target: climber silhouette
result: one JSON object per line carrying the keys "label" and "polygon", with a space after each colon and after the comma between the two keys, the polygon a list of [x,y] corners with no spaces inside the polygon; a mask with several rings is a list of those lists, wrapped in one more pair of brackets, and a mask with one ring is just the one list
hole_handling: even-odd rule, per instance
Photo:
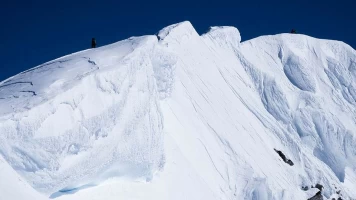
{"label": "climber silhouette", "polygon": [[96,48],[96,42],[95,38],[92,38],[91,47],[92,48]]}
{"label": "climber silhouette", "polygon": [[292,29],[290,33],[295,34],[298,32],[294,29]]}

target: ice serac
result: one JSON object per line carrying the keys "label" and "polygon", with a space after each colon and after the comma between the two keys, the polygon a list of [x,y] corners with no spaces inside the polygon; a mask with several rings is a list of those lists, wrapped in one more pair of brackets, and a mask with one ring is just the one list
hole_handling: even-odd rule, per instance
{"label": "ice serac", "polygon": [[[13,180],[14,187],[34,187],[19,192],[18,200],[27,194],[40,197],[44,195],[61,200],[128,199],[204,199],[211,200],[224,199],[293,200],[308,199],[315,196],[326,199],[356,199],[356,99],[356,51],[342,42],[316,39],[305,35],[287,34],[259,37],[242,43],[239,31],[233,27],[219,26],[213,27],[205,34],[199,35],[190,22],[183,22],[166,27],[153,36],[131,38],[108,46],[80,52],[57,59],[21,73],[0,83],[0,153],[6,170],[0,170],[0,177],[9,172],[6,177],[29,182],[23,185]],[[7,188],[0,181],[0,194]]]}

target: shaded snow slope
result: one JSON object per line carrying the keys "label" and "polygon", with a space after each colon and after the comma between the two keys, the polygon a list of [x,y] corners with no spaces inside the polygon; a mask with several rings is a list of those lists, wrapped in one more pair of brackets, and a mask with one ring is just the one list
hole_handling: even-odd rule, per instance
{"label": "shaded snow slope", "polygon": [[[7,170],[12,170],[10,178],[17,179],[16,171],[32,187],[22,193],[60,199],[272,199],[309,199],[319,190],[309,187],[318,184],[323,185],[322,195],[327,198],[356,198],[356,98],[356,51],[342,42],[315,39],[304,35],[283,34],[272,36],[264,36],[242,43],[239,31],[233,27],[213,27],[201,37],[188,21],[163,28],[157,35],[132,38],[107,46],[66,56],[19,74],[0,83],[0,152],[6,162]],[[274,149],[281,151],[294,165],[287,165]],[[0,193],[7,188],[0,184]],[[0,171],[1,176],[6,172]]]}
{"label": "shaded snow slope", "polygon": [[8,200],[17,199],[30,199],[43,200],[47,199],[45,196],[40,194],[18,175],[14,169],[9,166],[5,160],[0,155],[0,173],[1,177],[0,184],[0,199],[10,199]]}

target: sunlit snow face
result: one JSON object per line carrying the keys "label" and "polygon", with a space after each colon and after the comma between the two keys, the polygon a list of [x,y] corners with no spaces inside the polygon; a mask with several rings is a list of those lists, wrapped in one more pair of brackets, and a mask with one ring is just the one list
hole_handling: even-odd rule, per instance
{"label": "sunlit snow face", "polygon": [[[114,44],[69,55],[29,70],[0,83],[0,170],[0,177],[7,177],[11,185],[21,188],[18,193],[39,199],[43,197],[38,192],[52,198],[67,199],[142,199],[306,199],[319,194],[329,198],[354,196],[356,156],[355,139],[356,125],[355,65],[356,55],[354,50],[342,43],[311,38],[303,35],[285,34],[261,37],[241,43],[240,31],[232,27],[212,27],[210,31],[200,36],[188,21],[162,29],[157,35],[132,38]],[[9,188],[0,181],[0,192]]]}

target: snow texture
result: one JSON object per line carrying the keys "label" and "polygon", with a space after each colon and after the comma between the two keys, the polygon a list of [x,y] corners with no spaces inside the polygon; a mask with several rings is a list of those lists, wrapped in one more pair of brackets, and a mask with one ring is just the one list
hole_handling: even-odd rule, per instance
{"label": "snow texture", "polygon": [[[106,46],[71,54],[33,68],[0,82],[0,199],[58,199],[62,200],[127,199],[212,199],[297,200],[312,198],[319,190],[309,187],[318,184],[324,185],[321,195],[326,199],[339,198],[356,200],[356,51],[343,42],[319,39],[297,34],[284,34],[264,36],[243,42],[237,28],[224,26],[211,27],[207,33],[199,35],[189,21],[162,28],[156,35],[134,37]],[[286,164],[274,149],[276,148],[295,165]]]}

